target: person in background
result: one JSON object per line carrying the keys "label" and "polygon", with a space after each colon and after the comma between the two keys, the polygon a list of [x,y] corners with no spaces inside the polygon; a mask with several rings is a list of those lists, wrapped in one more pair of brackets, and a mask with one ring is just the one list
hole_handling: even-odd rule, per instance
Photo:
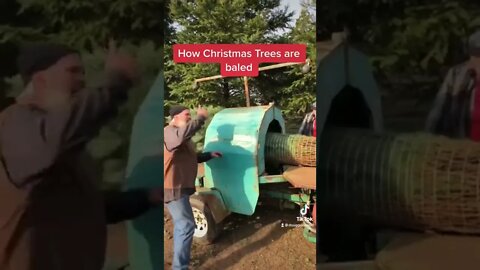
{"label": "person in background", "polygon": [[307,136],[315,136],[316,138],[316,102],[314,102],[311,107],[311,112],[307,113],[305,117],[304,118],[298,133]]}
{"label": "person in background", "polygon": [[451,68],[448,72],[434,102],[434,104],[428,116],[426,124],[426,131],[435,134],[461,139],[470,139],[474,141],[480,141],[480,31],[477,31],[468,38],[468,48],[469,60]]}
{"label": "person in background", "polygon": [[174,226],[174,256],[172,266],[174,270],[179,270],[188,269],[190,262],[190,255],[194,232],[196,226],[189,198],[195,191],[195,181],[197,174],[198,163],[206,162],[213,158],[218,158],[222,156],[220,152],[213,152],[197,153],[194,143],[191,139],[201,128],[204,124],[208,116],[208,112],[202,108],[197,109],[196,119],[191,119],[190,110],[184,106],[178,105],[171,107],[170,112],[171,122],[164,129],[164,201],[171,215]]}
{"label": "person in background", "polygon": [[136,190],[125,192],[110,192],[102,194],[96,184],[98,177],[92,170],[94,163],[87,153],[86,144],[97,135],[101,127],[116,114],[118,106],[126,101],[128,92],[138,77],[135,62],[132,57],[118,52],[112,43],[106,62],[104,85],[90,91],[85,89],[83,66],[78,52],[63,45],[51,44],[33,44],[22,50],[17,64],[25,86],[24,92],[0,114],[0,269],[5,270],[85,270],[99,270],[103,269],[106,246],[106,225],[139,216],[152,207],[162,203],[164,189]]}

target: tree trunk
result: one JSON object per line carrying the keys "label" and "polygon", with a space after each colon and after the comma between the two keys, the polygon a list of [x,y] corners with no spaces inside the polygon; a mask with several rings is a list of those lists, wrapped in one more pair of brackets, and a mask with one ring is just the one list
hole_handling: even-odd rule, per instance
{"label": "tree trunk", "polygon": [[222,83],[223,87],[223,104],[228,104],[230,100],[230,96],[229,85],[227,81],[226,83],[225,79]]}

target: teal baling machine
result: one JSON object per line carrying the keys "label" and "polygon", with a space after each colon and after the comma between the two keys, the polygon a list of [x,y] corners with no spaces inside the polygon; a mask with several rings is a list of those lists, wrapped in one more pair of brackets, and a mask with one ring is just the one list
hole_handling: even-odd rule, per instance
{"label": "teal baling machine", "polygon": [[[229,214],[234,213],[245,215],[253,215],[260,197],[266,197],[289,201],[297,204],[301,207],[309,206],[305,209],[313,209],[315,197],[316,167],[273,166],[266,156],[266,150],[267,137],[269,133],[285,134],[285,124],[281,111],[272,104],[265,106],[246,107],[225,109],[215,114],[207,129],[205,139],[205,151],[218,151],[223,153],[223,157],[209,161],[199,167],[199,173],[197,181],[197,193],[190,198],[197,225],[194,236],[199,243],[211,243],[221,230],[221,223]],[[307,223],[305,234],[309,236],[309,240],[315,241],[315,229],[312,223],[305,219]]]}

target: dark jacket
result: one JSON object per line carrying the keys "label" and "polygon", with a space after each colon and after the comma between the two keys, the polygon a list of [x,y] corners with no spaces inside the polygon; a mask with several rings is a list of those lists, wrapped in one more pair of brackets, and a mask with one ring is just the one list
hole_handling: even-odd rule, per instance
{"label": "dark jacket", "polygon": [[107,224],[113,224],[136,218],[145,213],[153,207],[149,199],[149,189],[134,189],[136,190],[122,191],[107,191],[103,192],[104,201],[105,205],[105,210],[106,220]]}
{"label": "dark jacket", "polygon": [[448,72],[434,102],[433,107],[428,116],[426,126],[426,130],[431,133],[447,136],[453,138],[468,138],[470,134],[471,124],[471,115],[473,111],[474,104],[473,103],[475,91],[475,72],[469,68],[467,62],[451,68]]}
{"label": "dark jacket", "polygon": [[198,163],[206,162],[211,159],[211,153],[197,153],[195,146],[191,139],[198,130],[204,125],[205,118],[198,118],[189,122],[186,126],[181,128],[171,125],[165,127],[164,132],[164,199],[165,203],[181,198],[184,195],[192,195],[195,191],[195,181],[197,174]]}
{"label": "dark jacket", "polygon": [[313,114],[313,112],[307,113],[303,120],[300,128],[299,129],[298,133],[307,136],[313,136],[314,132],[314,125],[315,117]]}
{"label": "dark jacket", "polygon": [[[136,190],[120,191],[113,190],[104,191],[103,194],[105,206],[105,212],[107,224],[114,224],[136,218],[150,210],[154,205],[151,204],[149,197],[150,189],[134,189]],[[0,109],[3,110],[15,103],[15,98],[6,97]]]}

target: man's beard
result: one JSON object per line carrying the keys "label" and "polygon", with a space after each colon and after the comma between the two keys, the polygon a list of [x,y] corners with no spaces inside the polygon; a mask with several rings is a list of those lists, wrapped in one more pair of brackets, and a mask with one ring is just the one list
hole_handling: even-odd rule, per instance
{"label": "man's beard", "polygon": [[189,123],[186,121],[175,121],[175,125],[178,127],[183,127],[187,125]]}
{"label": "man's beard", "polygon": [[66,91],[56,91],[48,94],[43,100],[41,106],[46,110],[52,110],[56,109],[60,107],[64,107],[66,105],[72,100],[72,94]]}
{"label": "man's beard", "polygon": [[35,92],[29,85],[22,94],[17,98],[17,102],[20,103],[29,105],[45,111],[54,110],[67,105],[72,99],[72,95],[70,92],[66,91],[59,90],[55,91],[50,91],[46,93],[42,94]]}

